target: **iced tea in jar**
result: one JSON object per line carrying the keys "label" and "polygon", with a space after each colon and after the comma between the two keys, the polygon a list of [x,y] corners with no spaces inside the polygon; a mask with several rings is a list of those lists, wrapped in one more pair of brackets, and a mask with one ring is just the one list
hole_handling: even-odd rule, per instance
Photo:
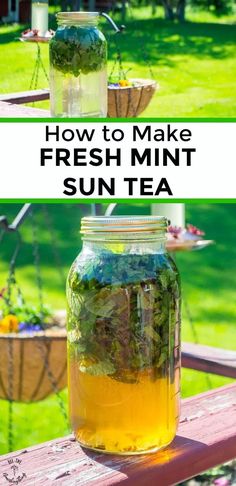
{"label": "iced tea in jar", "polygon": [[167,221],[164,217],[143,217],[97,217],[83,218],[81,228],[83,249],[74,262],[69,273],[67,287],[68,309],[68,357],[70,413],[73,430],[79,443],[85,447],[110,453],[127,454],[135,454],[153,452],[166,446],[172,441],[176,433],[179,415],[180,345],[180,290],[179,275],[175,264],[165,249]]}
{"label": "iced tea in jar", "polygon": [[50,97],[51,115],[57,117],[106,117],[107,113],[107,45],[105,37],[98,28],[98,24],[101,17],[98,12],[58,12],[57,17],[58,27],[54,36],[50,41],[49,45],[50,63]]}

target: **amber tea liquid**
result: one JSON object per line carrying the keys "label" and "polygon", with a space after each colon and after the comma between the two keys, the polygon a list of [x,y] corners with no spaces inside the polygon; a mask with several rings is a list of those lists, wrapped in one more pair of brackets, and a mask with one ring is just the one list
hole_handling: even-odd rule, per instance
{"label": "amber tea liquid", "polygon": [[[73,428],[77,439],[81,444],[93,449],[123,454],[132,454],[146,452],[153,452],[169,444],[175,436],[179,415],[179,376],[171,384],[168,377],[159,378],[155,381],[152,380],[152,373],[146,370],[139,374],[137,383],[125,383],[107,376],[94,376],[80,371],[78,362],[69,362],[70,413]],[[180,370],[176,369],[176,376]]]}

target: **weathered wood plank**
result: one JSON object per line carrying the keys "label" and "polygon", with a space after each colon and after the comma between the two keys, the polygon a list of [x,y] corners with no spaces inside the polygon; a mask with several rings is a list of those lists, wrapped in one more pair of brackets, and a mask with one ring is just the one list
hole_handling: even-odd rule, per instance
{"label": "weathered wood plank", "polygon": [[3,456],[0,460],[0,483],[4,485],[3,474],[12,474],[11,465],[8,461],[18,459],[22,461],[19,465],[18,474],[26,474],[20,484],[26,486],[110,486],[122,483],[128,486],[148,486],[153,485],[168,486],[176,484],[211,467],[236,457],[236,383],[204,393],[183,401],[181,419],[177,437],[170,447],[158,453],[144,456],[125,457],[101,454],[81,449],[72,436],[56,440]]}
{"label": "weathered wood plank", "polygon": [[182,352],[181,356],[182,362],[182,366],[184,367],[228,377],[231,378],[236,378],[236,351],[231,351],[198,344],[188,343],[182,343]]}
{"label": "weathered wood plank", "polygon": [[12,93],[4,94],[0,95],[0,101],[9,102],[7,103],[16,104],[22,104],[40,101],[47,100],[50,98],[49,91],[48,89],[40,89],[38,90],[31,90],[23,92]]}
{"label": "weathered wood plank", "polygon": [[13,117],[19,118],[30,117],[36,117],[40,118],[45,117],[50,117],[50,115],[49,111],[31,107],[20,106],[0,101],[0,117],[4,118]]}

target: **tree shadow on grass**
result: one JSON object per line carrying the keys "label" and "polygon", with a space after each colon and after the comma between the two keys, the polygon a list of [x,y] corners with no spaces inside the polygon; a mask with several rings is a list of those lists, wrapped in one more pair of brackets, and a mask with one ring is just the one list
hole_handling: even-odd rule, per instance
{"label": "tree shadow on grass", "polygon": [[[229,48],[235,44],[236,30],[236,25],[213,23],[209,23],[186,22],[181,24],[177,22],[172,22],[157,18],[152,18],[148,19],[128,19],[126,22],[126,28],[125,32],[118,36],[112,33],[110,27],[105,24],[101,28],[106,34],[109,45],[109,58],[114,59],[116,54],[116,43],[119,45],[122,55],[123,60],[127,62],[135,62],[141,65],[146,66],[148,59],[151,64],[157,64],[172,67],[179,61],[173,59],[173,56],[192,56],[199,59],[207,58],[218,59],[225,59],[231,56]],[[0,39],[0,44],[10,43],[16,41],[27,26],[26,25],[16,26],[14,30],[1,34]]]}
{"label": "tree shadow on grass", "polygon": [[10,26],[12,27],[10,31],[3,33],[0,34],[0,45],[9,43],[16,42],[21,36],[23,31],[27,29],[30,26],[22,25],[18,25],[18,24],[14,26]]}
{"label": "tree shadow on grass", "polygon": [[[161,19],[149,19],[128,21],[126,24],[126,31],[116,39],[120,47],[124,62],[136,62],[142,65],[146,65],[148,58],[152,64],[158,63],[169,67],[174,66],[177,62],[167,56],[193,56],[200,59],[207,58],[220,59],[224,59],[231,56],[228,48],[235,44],[236,29],[236,25],[231,25],[212,23],[204,23],[186,22],[182,24],[173,22],[166,21]],[[116,51],[114,40],[110,43],[110,54],[114,57]],[[112,36],[109,37],[112,41]]]}

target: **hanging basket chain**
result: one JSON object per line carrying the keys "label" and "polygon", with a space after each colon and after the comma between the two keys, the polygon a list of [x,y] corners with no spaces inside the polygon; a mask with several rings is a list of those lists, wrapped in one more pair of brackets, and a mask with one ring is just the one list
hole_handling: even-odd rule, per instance
{"label": "hanging basket chain", "polygon": [[113,36],[115,47],[116,52],[116,56],[110,73],[109,78],[110,79],[113,75],[115,72],[118,63],[118,72],[119,78],[127,79],[126,78],[126,74],[123,65],[121,50],[117,39],[117,34],[121,34],[121,32],[117,32],[115,36]]}
{"label": "hanging basket chain", "polygon": [[[119,44],[119,39],[114,35],[114,40],[116,55],[110,72],[109,79],[115,86],[107,89],[115,90],[112,92],[114,93],[108,92],[112,100],[111,104],[114,105],[113,109],[116,117],[137,117],[140,112],[144,110],[139,108],[148,104],[146,101],[148,90],[143,86],[136,85],[134,80],[134,84],[130,83],[120,83],[116,85],[115,73],[120,81],[122,79],[128,81],[127,76],[128,70],[124,69],[121,51]],[[150,78],[155,81],[155,77],[148,54],[145,48],[141,32],[137,28],[137,42],[139,46],[139,39],[140,41],[140,50],[145,64],[149,70]],[[149,100],[152,96],[154,88],[149,88]]]}
{"label": "hanging basket chain", "polygon": [[[43,300],[42,279],[40,265],[40,259],[39,244],[37,236],[37,231],[34,219],[31,212],[32,234],[33,252],[35,269],[36,271],[36,278],[38,290],[38,294],[40,310],[42,321],[43,325],[44,307]],[[46,343],[41,342],[38,345],[47,373],[47,375],[53,390],[56,395],[59,407],[68,427],[68,423],[67,414],[63,400],[58,389],[56,380],[50,368],[48,360],[46,356]]]}
{"label": "hanging basket chain", "polygon": [[56,380],[50,368],[50,367],[47,356],[46,349],[46,344],[45,346],[41,343],[39,343],[38,346],[40,352],[47,372],[47,375],[53,390],[57,398],[58,405],[65,422],[67,429],[69,429],[68,418],[66,408],[60,392],[58,389]]}
{"label": "hanging basket chain", "polygon": [[43,326],[44,312],[43,295],[42,280],[40,264],[40,262],[39,245],[37,235],[37,231],[34,218],[31,212],[30,217],[31,215],[32,233],[32,239],[33,251],[34,263],[36,275],[36,281],[38,292],[38,298],[40,313],[42,321],[41,323]]}
{"label": "hanging basket chain", "polygon": [[13,306],[12,299],[12,286],[16,285],[19,294],[20,290],[17,284],[16,278],[15,275],[15,270],[16,260],[22,243],[20,234],[17,230],[16,232],[17,238],[17,242],[12,256],[10,262],[9,267],[9,271],[7,279],[7,291],[5,299],[8,309],[9,312],[11,312]]}
{"label": "hanging basket chain", "polygon": [[[134,29],[136,25],[137,33],[139,34],[135,37],[140,39],[140,50],[142,54],[143,59],[149,70],[149,71],[151,78],[155,80],[155,76],[153,71],[151,62],[147,50],[143,41],[142,34],[138,27],[134,21]],[[114,37],[113,35],[117,55],[115,60],[109,77],[111,77],[113,74],[115,70],[117,63],[119,64],[119,75],[122,74],[124,80],[125,78],[126,80],[126,74],[124,68],[123,70],[121,52],[120,48],[118,44],[117,35],[115,35]],[[123,28],[118,32],[116,33],[119,34],[123,32],[124,26],[122,26]],[[134,18],[133,16],[132,14],[132,18]]]}
{"label": "hanging basket chain", "polygon": [[148,67],[150,75],[153,80],[155,80],[155,77],[150,60],[150,59],[146,50],[144,46],[143,40],[142,39],[140,35],[140,37],[141,51],[143,55],[143,59]]}
{"label": "hanging basket chain", "polygon": [[[9,265],[9,270],[7,280],[6,296],[4,298],[9,312],[14,309],[13,304],[12,287],[15,286],[18,293],[18,300],[24,302],[21,290],[17,283],[15,275],[15,269],[17,257],[22,243],[18,227],[29,212],[26,207],[19,218],[19,214],[10,226],[6,218],[2,218],[1,223],[4,223],[4,228],[0,233],[0,242],[2,242],[5,233],[14,231],[17,236],[17,241]],[[8,404],[8,434],[7,432],[8,448],[9,452],[13,451],[14,432],[13,421],[14,417],[13,412],[14,402],[13,398],[14,388],[14,358],[15,352],[14,348],[13,329],[9,328],[9,335],[7,336],[8,366],[7,374],[8,378],[7,396]],[[36,228],[34,219],[32,217],[32,235],[33,251],[36,274],[37,284],[39,291],[40,312],[43,314],[43,302],[42,281],[40,269],[40,262],[39,247]],[[58,403],[62,414],[66,422],[67,430],[68,428],[68,422],[66,409],[62,398],[59,393],[56,380],[51,370],[47,355],[45,355],[45,342],[41,342],[40,350],[42,357],[52,389],[56,394]]]}
{"label": "hanging basket chain", "polygon": [[49,82],[49,77],[44,65],[43,62],[41,54],[41,50],[39,44],[37,44],[38,48],[38,53],[39,65],[41,65],[43,72],[47,81]]}
{"label": "hanging basket chain", "polygon": [[[112,77],[116,71],[117,63],[118,65],[118,75],[119,79],[127,79],[125,69],[124,71],[122,56],[120,47],[118,43],[117,35],[116,35],[112,38],[114,38],[114,43],[116,52],[116,56],[108,79],[112,79]],[[117,108],[117,113],[118,117],[122,116],[122,102],[120,94],[119,93],[115,94],[116,98]],[[134,105],[133,107],[132,97],[129,92],[129,100],[133,113],[136,114],[135,111],[136,111]]]}
{"label": "hanging basket chain", "polygon": [[30,85],[30,90],[33,89],[35,90],[36,89],[38,85],[38,81],[40,65],[40,55],[41,57],[40,51],[40,47],[37,42],[36,47],[37,45],[37,51],[35,64],[31,80]]}
{"label": "hanging basket chain", "polygon": [[[14,369],[13,342],[11,338],[11,333],[13,329],[11,329],[8,338],[8,451],[11,452],[13,451],[13,439],[14,441],[13,432],[13,418],[14,420],[13,411],[13,391]],[[20,234],[17,230],[17,240],[15,248],[12,256],[10,261],[8,278],[7,279],[7,296],[5,299],[10,313],[12,307],[11,294],[12,285],[16,282],[15,277],[15,269],[16,261],[21,245],[21,239]]]}

